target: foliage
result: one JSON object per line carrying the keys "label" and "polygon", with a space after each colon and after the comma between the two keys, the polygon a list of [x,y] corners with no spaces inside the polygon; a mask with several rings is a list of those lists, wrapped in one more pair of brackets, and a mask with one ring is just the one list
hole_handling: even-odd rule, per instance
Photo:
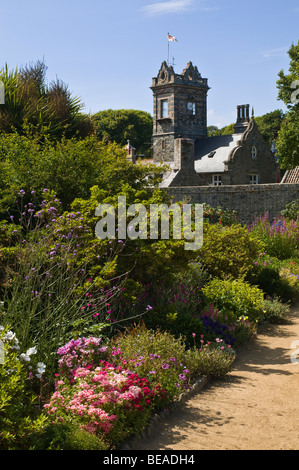
{"label": "foliage", "polygon": [[[285,116],[282,110],[277,109],[271,112],[261,116],[258,116],[254,118],[259,130],[265,141],[270,147],[273,139],[273,137],[277,138],[278,133],[284,120]],[[233,123],[219,129],[215,126],[208,126],[208,136],[229,135],[234,134],[234,125]]]}
{"label": "foliage", "polygon": [[[296,266],[299,264],[294,259],[286,260],[280,260],[275,257],[271,257],[265,253],[260,253],[259,257],[254,261],[251,269],[247,276],[247,280],[252,284],[257,286],[268,296],[272,298],[279,298],[285,302],[289,301],[294,302],[298,295],[296,287]],[[298,273],[299,275],[299,271],[297,267]]]}
{"label": "foliage", "polygon": [[292,98],[292,95],[295,89],[291,87],[292,82],[299,79],[299,40],[297,44],[292,44],[288,52],[289,57],[290,61],[288,73],[286,74],[282,69],[278,74],[277,86],[278,90],[278,99],[282,100],[286,104],[289,109],[293,109],[294,105]]}
{"label": "foliage", "polygon": [[61,450],[66,450],[81,451],[85,450],[92,451],[106,450],[108,445],[95,435],[81,428],[75,423],[50,423],[45,429],[36,436],[35,435],[34,446],[35,450],[52,450],[56,451]]}
{"label": "foliage", "polygon": [[146,198],[146,189],[156,186],[160,176],[160,170],[149,164],[133,164],[127,159],[126,152],[115,144],[107,144],[98,141],[95,136],[80,140],[72,139],[63,139],[54,143],[47,140],[41,144],[38,138],[29,137],[14,134],[0,136],[0,211],[5,217],[7,209],[15,210],[15,196],[20,190],[24,190],[29,195],[33,189],[41,198],[44,187],[54,191],[62,203],[63,208],[69,210],[72,202],[77,198],[88,199],[91,195],[90,187],[97,186],[102,193],[102,198],[118,194],[127,184],[131,191],[142,191],[143,197]]}
{"label": "foliage", "polygon": [[299,110],[291,110],[287,115],[282,125],[276,145],[277,149],[278,159],[281,168],[288,170],[294,168],[299,165],[299,150],[298,152],[299,144]]}
{"label": "foliage", "polygon": [[280,276],[281,278],[285,283],[287,287],[286,289],[288,296],[288,300],[295,302],[299,297],[299,266],[298,261],[296,265],[295,262],[290,262],[295,264],[291,266],[282,268],[280,271]]}
{"label": "foliage", "polygon": [[192,339],[191,332],[197,332],[198,334],[203,331],[203,328],[199,313],[202,307],[202,297],[201,290],[203,285],[210,279],[209,275],[199,262],[191,261],[186,268],[172,278],[165,282],[157,284],[153,282],[147,287],[145,299],[146,303],[152,306],[144,317],[144,321],[147,326],[154,329],[159,328],[172,334],[177,338],[183,335],[187,344],[192,344]]}
{"label": "foliage", "polygon": [[60,80],[52,81],[47,87],[46,72],[47,68],[44,62],[38,61],[34,64],[27,65],[19,70],[9,71],[7,63],[0,73],[0,78],[4,85],[5,89],[5,104],[1,105],[0,114],[0,130],[6,132],[17,132],[20,134],[25,134],[29,131],[35,133],[40,138],[46,135],[59,140],[63,135],[70,137],[77,135],[83,137],[91,133],[93,129],[90,117],[80,114],[83,104],[79,98],[73,97],[67,86]]}
{"label": "foliage", "polygon": [[281,215],[286,218],[290,220],[297,220],[299,217],[299,200],[295,200],[287,204],[284,210],[281,211]]}
{"label": "foliage", "polygon": [[[32,439],[36,433],[42,432],[47,422],[45,416],[36,413],[35,408],[38,404],[38,397],[32,392],[33,384],[40,381],[44,370],[44,364],[38,363],[34,365],[31,359],[32,355],[37,354],[35,348],[29,348],[25,353],[21,353],[20,344],[18,339],[15,333],[7,327],[0,326],[0,341],[1,353],[0,376],[0,450],[27,450],[32,444]],[[27,364],[31,364],[32,370],[28,368]]]}
{"label": "foliage", "polygon": [[[74,328],[78,328],[78,322],[84,322],[86,328],[91,325],[101,328],[102,324],[95,314],[102,311],[106,321],[107,309],[107,299],[110,294],[109,280],[114,278],[113,259],[117,252],[109,252],[109,257],[101,252],[107,249],[104,242],[97,240],[84,222],[81,213],[65,213],[59,215],[59,200],[47,190],[44,194],[45,199],[40,208],[29,203],[22,214],[20,225],[16,225],[11,235],[12,242],[15,246],[1,249],[2,265],[5,269],[2,287],[5,312],[1,314],[3,322],[11,324],[25,347],[34,343],[44,354],[43,360],[52,367],[55,360],[53,353],[68,337]],[[119,293],[122,280],[114,279],[112,287],[113,297]],[[93,263],[93,268],[98,268],[97,272],[93,270],[94,280],[90,278],[89,268],[94,259],[99,263]],[[107,282],[105,295],[100,290]]]}
{"label": "foliage", "polygon": [[72,383],[62,377],[57,381],[56,390],[45,408],[54,423],[76,423],[80,428],[98,436],[100,440],[106,441],[107,446],[115,445],[132,434],[144,429],[151,412],[151,400],[155,393],[150,387],[147,380],[121,367],[117,367],[110,363],[101,360],[100,366],[94,368],[84,367],[76,369]]}
{"label": "foliage", "polygon": [[225,227],[215,224],[211,225],[205,224],[204,229],[203,247],[198,252],[198,259],[208,271],[210,275],[224,279],[229,277],[238,278],[244,277],[250,268],[252,263],[252,259],[256,258],[258,254],[262,251],[263,245],[259,240],[253,238],[244,226],[234,225]]}
{"label": "foliage", "polygon": [[154,401],[156,407],[164,406],[173,400],[183,390],[188,387],[189,379],[189,372],[185,364],[185,347],[182,337],[177,338],[165,331],[149,329],[142,324],[138,325],[126,330],[124,334],[115,338],[113,342],[117,351],[115,358],[121,364],[148,380],[152,389],[163,391],[163,400],[160,399],[158,391],[156,393],[158,396]]}
{"label": "foliage", "polygon": [[265,320],[271,323],[280,324],[285,323],[287,320],[287,313],[288,315],[290,309],[288,304],[284,303],[282,303],[279,299],[275,298],[271,300],[269,299],[265,299],[263,303],[263,311]]}
{"label": "foliage", "polygon": [[261,116],[255,117],[255,121],[258,127],[258,128],[264,139],[270,147],[274,138],[276,139],[283,123],[285,116],[282,110],[276,110]]}
{"label": "foliage", "polygon": [[227,210],[225,210],[220,207],[215,208],[210,206],[210,205],[204,203],[203,206],[203,214],[204,220],[206,220],[210,222],[211,223],[217,223],[222,224],[222,226],[230,225],[239,223],[238,222],[236,210],[231,212]]}
{"label": "foliage", "polygon": [[284,216],[274,218],[272,222],[270,220],[268,211],[264,216],[257,219],[247,228],[251,235],[255,236],[264,243],[264,250],[269,255],[282,260],[294,257],[298,257],[299,253],[299,220],[292,220],[288,221]]}
{"label": "foliage", "polygon": [[151,145],[153,121],[151,115],[143,111],[126,109],[114,110],[110,109],[108,110],[101,111],[93,115],[93,120],[95,121],[95,125],[97,137],[101,140],[111,141],[123,146],[127,145],[127,141],[129,140],[131,145],[136,148],[137,154],[145,154],[150,156],[150,149]]}
{"label": "foliage", "polygon": [[221,379],[230,372],[236,356],[234,351],[231,346],[224,343],[222,339],[216,338],[215,342],[204,341],[204,337],[202,334],[201,340],[202,344],[199,349],[195,347],[189,349],[186,354],[186,361],[191,374],[211,377],[217,379]]}
{"label": "foliage", "polygon": [[278,74],[279,78],[277,81],[278,95],[278,99],[282,100],[289,110],[283,123],[280,131],[278,135],[277,148],[280,166],[285,169],[290,169],[299,165],[299,155],[298,151],[299,145],[298,137],[299,133],[299,104],[298,97],[299,63],[299,40],[297,44],[292,44],[288,52],[290,60],[289,73],[286,75],[282,69]]}
{"label": "foliage", "polygon": [[227,315],[228,322],[236,321],[240,316],[247,316],[250,322],[255,322],[259,320],[263,304],[264,296],[262,291],[258,288],[251,285],[247,282],[241,279],[225,280],[214,278],[202,289],[205,301],[207,306],[212,305],[223,315]]}

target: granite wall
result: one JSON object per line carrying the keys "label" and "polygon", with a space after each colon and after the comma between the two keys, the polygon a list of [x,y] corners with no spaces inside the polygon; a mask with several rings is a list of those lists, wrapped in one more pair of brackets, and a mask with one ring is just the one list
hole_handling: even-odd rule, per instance
{"label": "granite wall", "polygon": [[262,216],[268,211],[271,218],[277,215],[289,203],[295,200],[299,200],[299,184],[274,184],[247,185],[227,186],[213,186],[173,187],[165,189],[172,198],[173,202],[205,203],[213,207],[220,207],[223,209],[237,212],[239,220],[243,223],[250,223],[257,217]]}

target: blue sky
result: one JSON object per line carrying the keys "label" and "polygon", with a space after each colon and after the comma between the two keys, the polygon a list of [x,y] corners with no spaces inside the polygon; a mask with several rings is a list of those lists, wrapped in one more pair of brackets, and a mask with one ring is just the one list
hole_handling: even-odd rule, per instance
{"label": "blue sky", "polygon": [[203,77],[208,78],[210,89],[208,96],[208,124],[221,127],[236,120],[236,105],[249,103],[254,108],[256,116],[278,109],[286,109],[277,98],[276,79],[280,69],[288,70],[289,64],[288,49],[293,42],[297,44],[299,37],[299,9],[298,0],[277,1],[263,0],[112,0],[50,0],[12,0],[8,2],[0,1],[1,29],[0,67],[7,63],[10,69],[44,58],[48,67],[47,76],[49,82],[57,77],[67,83],[74,95],[80,97],[85,105],[84,112],[93,113],[105,109],[138,109],[152,113],[152,93],[150,89],[152,78],[157,75],[162,61],[167,59],[167,32],[176,37],[178,42],[170,44],[170,60],[174,57],[175,71],[180,74],[189,60],[196,65]]}

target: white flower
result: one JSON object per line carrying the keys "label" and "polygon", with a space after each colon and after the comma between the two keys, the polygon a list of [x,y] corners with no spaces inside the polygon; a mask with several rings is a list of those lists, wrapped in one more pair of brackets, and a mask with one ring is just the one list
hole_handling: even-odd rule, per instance
{"label": "white flower", "polygon": [[37,365],[39,368],[44,368],[45,370],[46,366],[44,363],[40,362],[38,362]]}
{"label": "white flower", "polygon": [[30,361],[30,356],[27,355],[23,353],[19,356],[20,358],[21,359],[25,361],[28,362]]}
{"label": "white flower", "polygon": [[39,362],[37,365],[38,366],[37,371],[39,374],[43,374],[45,372],[46,366],[44,363]]}
{"label": "white flower", "polygon": [[37,349],[34,347],[30,348],[29,348],[26,353],[26,355],[31,356],[29,355],[35,354],[37,353]]}
{"label": "white flower", "polygon": [[4,335],[3,340],[7,340],[10,341],[16,338],[16,336],[14,332],[10,331],[9,331]]}

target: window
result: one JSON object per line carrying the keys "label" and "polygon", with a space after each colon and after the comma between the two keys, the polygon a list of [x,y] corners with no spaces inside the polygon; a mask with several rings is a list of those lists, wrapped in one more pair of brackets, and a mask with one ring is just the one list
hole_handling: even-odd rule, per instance
{"label": "window", "polygon": [[161,103],[161,117],[163,118],[167,118],[168,116],[168,100],[162,100]]}
{"label": "window", "polygon": [[251,156],[254,161],[257,157],[257,148],[254,146],[252,146],[251,152]]}
{"label": "window", "polygon": [[250,174],[250,184],[258,184],[258,174]]}
{"label": "window", "polygon": [[222,175],[213,175],[212,182],[213,185],[216,186],[221,186],[222,184]]}

